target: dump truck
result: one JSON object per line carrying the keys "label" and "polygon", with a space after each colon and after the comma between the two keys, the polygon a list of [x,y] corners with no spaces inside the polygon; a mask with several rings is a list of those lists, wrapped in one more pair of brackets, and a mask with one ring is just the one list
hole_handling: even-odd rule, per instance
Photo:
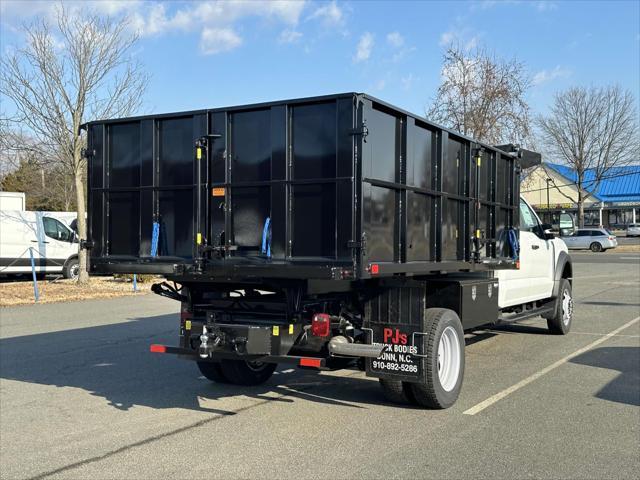
{"label": "dump truck", "polygon": [[253,386],[267,381],[279,363],[320,370],[359,368],[378,379],[388,399],[433,408],[449,408],[460,395],[465,367],[465,333],[484,326],[544,316],[552,333],[567,334],[573,316],[571,259],[563,242],[555,238],[518,194],[522,164],[539,161],[539,155],[510,145],[495,147],[475,140],[363,93],[349,93],[176,113],[94,121],[82,126],[87,131],[88,189],[88,234],[81,247],[90,250],[90,273],[159,274],[167,280],[154,284],[153,292],[181,303],[177,345],[151,345],[149,351],[191,359],[208,380]]}

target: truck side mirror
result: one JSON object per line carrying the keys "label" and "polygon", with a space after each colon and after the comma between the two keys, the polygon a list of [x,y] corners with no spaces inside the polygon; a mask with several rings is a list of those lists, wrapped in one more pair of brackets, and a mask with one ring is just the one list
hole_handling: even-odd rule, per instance
{"label": "truck side mirror", "polygon": [[541,229],[544,237],[544,239],[551,239],[555,238],[554,232],[553,231],[553,227],[551,224],[547,224],[545,223],[540,226]]}
{"label": "truck side mirror", "polygon": [[560,213],[559,229],[563,236],[571,236],[575,231],[575,221],[573,215],[566,213]]}

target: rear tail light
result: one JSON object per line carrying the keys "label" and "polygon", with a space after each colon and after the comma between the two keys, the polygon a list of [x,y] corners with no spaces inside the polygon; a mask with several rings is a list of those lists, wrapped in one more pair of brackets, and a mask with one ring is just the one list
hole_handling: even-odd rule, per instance
{"label": "rear tail light", "polygon": [[322,313],[314,314],[312,321],[311,330],[312,335],[320,337],[326,337],[330,336],[331,330],[331,326],[330,315]]}
{"label": "rear tail light", "polygon": [[608,238],[609,240],[613,240],[616,238],[613,236],[609,236]]}

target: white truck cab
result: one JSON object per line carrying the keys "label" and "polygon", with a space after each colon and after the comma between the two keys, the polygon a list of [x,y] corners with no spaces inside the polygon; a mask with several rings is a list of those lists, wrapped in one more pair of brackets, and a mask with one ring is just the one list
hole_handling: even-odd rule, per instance
{"label": "white truck cab", "polygon": [[[537,215],[527,202],[520,198],[519,268],[514,270],[496,270],[493,275],[499,280],[499,308],[504,312],[526,313],[528,308],[533,312],[543,303],[556,300],[556,311],[552,312],[562,317],[563,321],[559,327],[564,329],[563,334],[568,332],[573,311],[573,303],[571,294],[572,266],[567,247],[563,240],[554,236],[550,231],[551,226],[543,224]],[[549,314],[542,315],[549,320]],[[549,327],[554,330],[550,322]]]}

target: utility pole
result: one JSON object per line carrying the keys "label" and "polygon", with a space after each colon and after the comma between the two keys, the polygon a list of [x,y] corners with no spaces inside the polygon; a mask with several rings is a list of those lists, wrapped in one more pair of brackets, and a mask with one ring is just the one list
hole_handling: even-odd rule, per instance
{"label": "utility pole", "polygon": [[550,208],[550,200],[549,183],[553,181],[551,178],[547,177],[546,180],[546,184],[547,204],[547,213],[549,217],[549,223],[552,223]]}

